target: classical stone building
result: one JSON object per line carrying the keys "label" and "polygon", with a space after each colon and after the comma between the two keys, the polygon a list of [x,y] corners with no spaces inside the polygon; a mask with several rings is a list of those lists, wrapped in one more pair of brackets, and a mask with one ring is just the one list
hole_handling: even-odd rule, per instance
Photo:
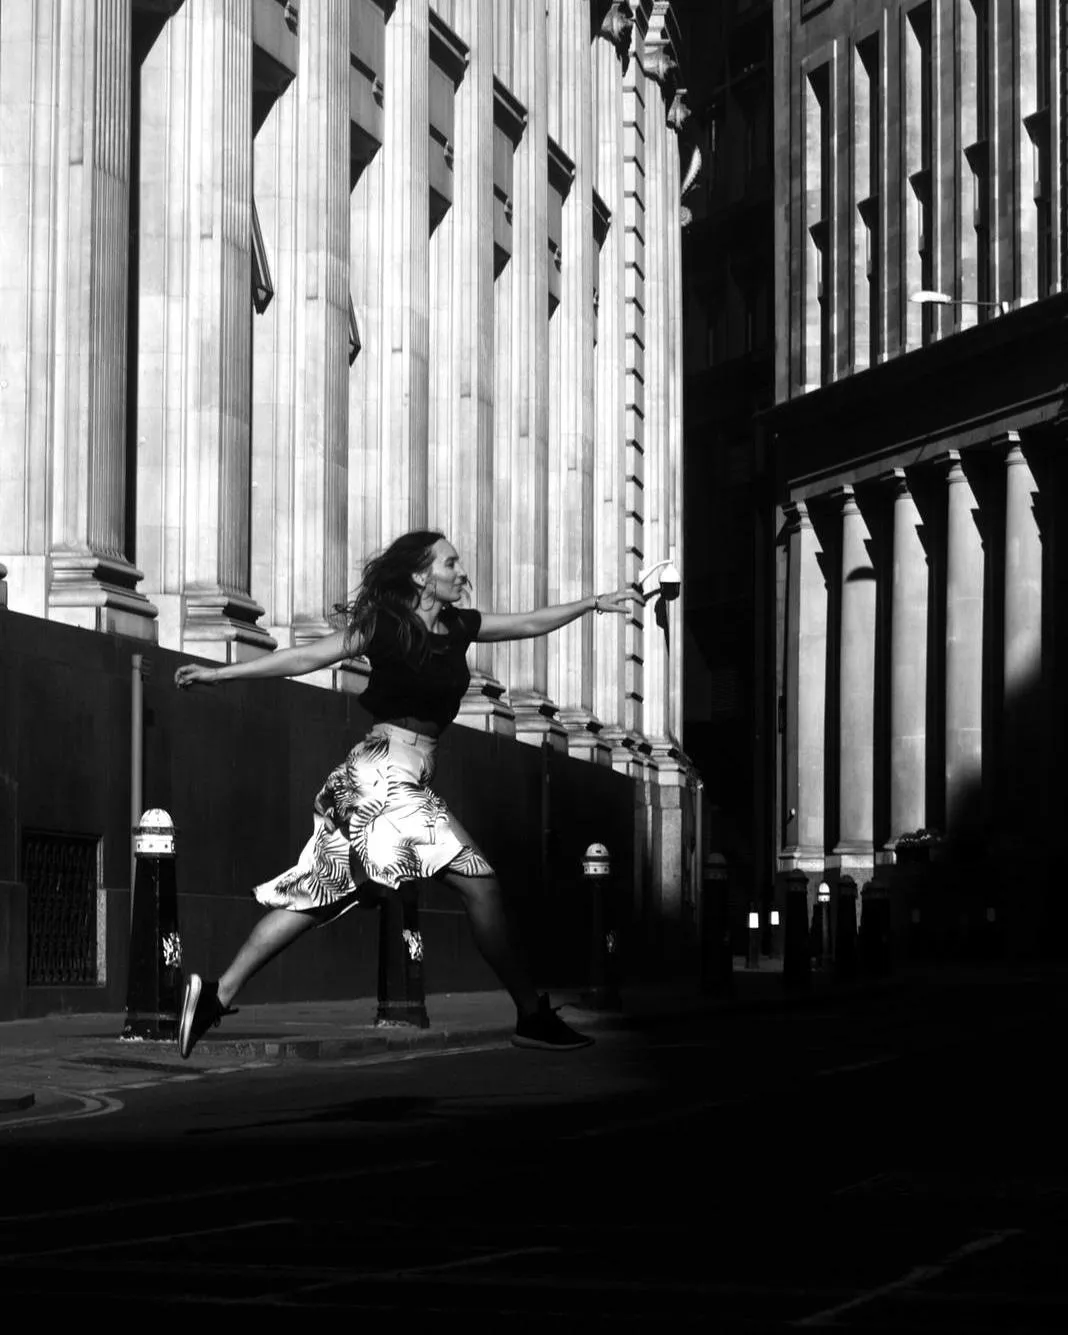
{"label": "classical stone building", "polygon": [[[682,556],[681,250],[678,130],[685,117],[677,29],[667,0],[288,0],[5,0],[0,21],[0,554],[10,610],[221,661],[245,658],[323,635],[370,554],[410,527],[441,527],[463,553],[477,605],[503,611],[565,601],[636,580],[645,567]],[[587,617],[547,641],[477,647],[461,723],[611,767],[634,778],[643,855],[657,893],[678,917],[693,876],[696,777],[682,749],[682,603],[653,598],[632,618]],[[360,690],[359,667],[323,675],[323,689]]]}
{"label": "classical stone building", "polygon": [[[777,603],[776,669],[767,686],[770,727],[762,761],[773,838],[767,874],[801,871],[813,889],[851,877],[865,896],[890,886],[899,935],[1021,949],[1064,943],[1059,828],[1068,719],[1061,684],[1066,670],[1066,441],[1065,15],[1054,0],[775,0],[776,406],[761,421],[777,507],[777,545],[765,571]],[[936,861],[925,881],[901,856],[925,829]]]}

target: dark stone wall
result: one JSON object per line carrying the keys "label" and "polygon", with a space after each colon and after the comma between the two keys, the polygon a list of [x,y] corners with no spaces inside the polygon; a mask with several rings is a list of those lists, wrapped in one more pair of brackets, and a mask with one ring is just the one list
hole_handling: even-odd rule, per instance
{"label": "dark stone wall", "polygon": [[[0,1019],[60,1010],[117,1011],[125,1008],[130,866],[131,658],[141,651],[150,665],[144,684],[144,807],[164,807],[176,823],[179,918],[185,967],[212,976],[222,969],[262,911],[250,896],[251,887],[294,864],[312,829],[312,801],[323,780],[371,724],[354,697],[290,680],[243,682],[179,692],[172,681],[184,655],[5,611],[0,614]],[[581,880],[581,856],[588,843],[601,840],[612,850],[618,899],[630,911],[634,905],[635,795],[633,781],[612,771],[455,725],[443,737],[435,786],[499,871],[507,890],[517,897],[538,981],[546,986],[584,981],[588,954],[588,918]],[[30,829],[94,836],[102,841],[102,888],[107,898],[106,980],[99,986],[26,987],[26,895],[20,884],[21,832]],[[377,914],[357,911],[303,938],[253,980],[242,995],[246,1002],[372,997],[376,992]],[[473,947],[462,910],[454,894],[435,881],[421,884],[427,992],[482,989],[499,985]],[[621,932],[635,964],[643,951],[639,931]]]}

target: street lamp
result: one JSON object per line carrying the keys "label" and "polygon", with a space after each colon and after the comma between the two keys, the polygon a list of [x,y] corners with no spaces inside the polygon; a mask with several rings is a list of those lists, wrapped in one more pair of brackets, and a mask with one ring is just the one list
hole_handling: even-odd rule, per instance
{"label": "street lamp", "polygon": [[991,301],[961,298],[955,298],[948,294],[940,291],[920,289],[910,294],[909,300],[914,303],[923,305],[929,304],[965,306],[972,306],[983,309],[996,309],[998,314],[1005,315],[1009,310],[1009,303],[1005,301]]}
{"label": "street lamp", "polygon": [[645,587],[646,581],[659,571],[664,572],[659,575],[659,595],[667,602],[678,598],[681,590],[681,576],[673,560],[665,559],[639,571],[636,583],[646,600],[649,595]]}

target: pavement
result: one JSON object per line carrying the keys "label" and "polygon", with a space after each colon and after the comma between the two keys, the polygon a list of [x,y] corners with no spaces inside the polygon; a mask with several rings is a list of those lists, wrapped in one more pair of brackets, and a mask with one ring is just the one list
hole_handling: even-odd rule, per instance
{"label": "pavement", "polygon": [[[8,1113],[54,1104],[100,1086],[104,1071],[112,1088],[181,1077],[182,1073],[223,1073],[239,1067],[294,1061],[376,1058],[484,1047],[508,1041],[515,1027],[515,1010],[505,991],[431,994],[426,1001],[431,1026],[375,1025],[376,1002],[372,997],[340,1001],[244,1005],[201,1040],[188,1062],[179,1057],[174,1042],[122,1038],[124,1013],[65,1013],[0,1023],[0,1119]],[[755,969],[737,959],[729,996],[710,996],[694,978],[622,987],[620,1009],[598,1011],[584,1002],[582,986],[552,990],[553,1005],[563,1004],[562,1016],[576,1028],[592,1032],[662,1023],[699,1012],[732,1012],[819,1004],[833,997],[895,986],[895,979],[839,984],[826,972],[813,971],[810,987],[801,993],[784,987],[781,958],[764,958]]]}

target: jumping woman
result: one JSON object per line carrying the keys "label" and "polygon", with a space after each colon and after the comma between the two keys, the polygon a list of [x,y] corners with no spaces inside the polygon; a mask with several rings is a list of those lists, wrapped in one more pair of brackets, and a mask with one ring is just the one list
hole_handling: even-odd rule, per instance
{"label": "jumping woman", "polygon": [[[409,879],[437,877],[460,894],[477,947],[512,997],[518,1011],[514,1045],[569,1050],[593,1042],[568,1026],[535,988],[512,936],[511,917],[495,870],[430,785],[435,770],[438,739],[457,714],[470,679],[465,653],[472,642],[509,641],[545,636],[589,612],[622,613],[642,595],[632,588],[521,614],[491,614],[460,606],[468,581],[457,551],[440,532],[416,531],[398,538],[385,552],[369,561],[355,599],[343,608],[345,628],[309,644],[218,668],[188,664],[176,670],[178,688],[252,678],[297,677],[361,655],[371,663],[371,675],[360,702],[374,721],[374,727],[327,778],[314,803],[314,829],[295,866],[253,890],[256,900],[268,908],[217,982],[192,972],[185,983],[178,1029],[178,1050],[185,1059],[209,1027],[218,1024],[247,980],[306,931],[337,918],[358,902],[360,886],[368,881],[395,888]],[[365,871],[358,885],[350,852]]]}

